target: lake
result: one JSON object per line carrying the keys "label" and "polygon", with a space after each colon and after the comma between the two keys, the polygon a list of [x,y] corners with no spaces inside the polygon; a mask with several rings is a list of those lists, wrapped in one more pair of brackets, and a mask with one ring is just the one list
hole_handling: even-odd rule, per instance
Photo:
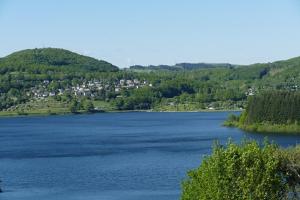
{"label": "lake", "polygon": [[[0,118],[0,179],[3,181],[1,185],[5,192],[0,195],[0,200],[137,200],[169,200],[180,199],[180,183],[185,177],[187,171],[200,165],[203,156],[211,153],[211,146],[216,139],[224,143],[230,138],[237,142],[246,137],[262,141],[265,135],[246,133],[237,129],[222,127],[222,123],[230,112],[176,113],[163,113],[131,112],[129,113],[102,113],[90,115],[72,115],[60,116]],[[300,143],[300,136],[268,135],[269,139],[275,141],[284,147]]]}

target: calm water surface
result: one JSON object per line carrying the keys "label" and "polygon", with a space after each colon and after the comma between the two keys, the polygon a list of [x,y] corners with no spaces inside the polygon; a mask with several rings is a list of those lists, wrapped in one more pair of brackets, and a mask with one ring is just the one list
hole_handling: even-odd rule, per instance
{"label": "calm water surface", "polygon": [[[187,170],[197,167],[200,163],[203,155],[210,153],[212,144],[215,139],[225,143],[229,137],[239,142],[243,137],[249,137],[261,141],[264,136],[243,132],[237,129],[227,128],[220,126],[229,113],[222,112],[220,113],[109,113],[90,115],[2,118],[0,120],[0,176],[5,193],[0,194],[0,200],[141,200],[169,200],[180,199],[180,183],[185,176]],[[283,146],[294,145],[300,142],[300,136],[291,136],[269,135],[270,140],[274,140]]]}

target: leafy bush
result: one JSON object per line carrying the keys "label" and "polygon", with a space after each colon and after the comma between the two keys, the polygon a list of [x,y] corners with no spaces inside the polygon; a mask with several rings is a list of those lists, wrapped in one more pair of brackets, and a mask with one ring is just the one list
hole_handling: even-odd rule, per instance
{"label": "leafy bush", "polygon": [[242,200],[251,199],[255,200],[274,199],[288,199],[288,195],[297,198],[296,188],[299,182],[299,176],[300,168],[295,167],[295,162],[291,161],[297,160],[295,155],[300,156],[300,151],[292,153],[281,149],[275,145],[266,143],[262,148],[256,141],[246,141],[240,145],[229,142],[226,148],[220,145],[215,145],[211,156],[205,158],[199,168],[188,173],[188,178],[183,182],[182,186],[183,190],[182,195],[182,200]]}

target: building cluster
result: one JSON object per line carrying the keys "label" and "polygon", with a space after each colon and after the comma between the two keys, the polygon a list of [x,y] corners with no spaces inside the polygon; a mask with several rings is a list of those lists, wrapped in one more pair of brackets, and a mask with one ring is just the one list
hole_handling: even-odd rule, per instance
{"label": "building cluster", "polygon": [[121,92],[121,90],[128,89],[132,89],[136,88],[137,89],[146,86],[152,87],[152,84],[145,80],[131,79],[121,79],[117,81],[105,81],[96,80],[88,81],[84,81],[80,84],[77,84],[73,86],[62,88],[57,89],[53,90],[48,87],[51,81],[45,79],[42,84],[38,86],[31,88],[29,93],[28,91],[27,94],[28,96],[32,96],[37,99],[41,99],[58,95],[69,94],[79,97],[96,97],[99,93],[109,91],[117,93],[117,94]]}
{"label": "building cluster", "polygon": [[245,92],[246,96],[252,96],[256,94],[256,90],[253,88],[249,88],[246,92],[246,94]]}
{"label": "building cluster", "polygon": [[115,87],[115,92],[119,92],[123,89],[128,89],[137,88],[137,89],[144,86],[148,86],[152,87],[152,84],[145,80],[141,81],[137,79],[130,80],[130,79],[122,79],[120,80],[116,83],[115,84],[114,89]]}
{"label": "building cluster", "polygon": [[[300,85],[292,84],[288,85],[278,85],[273,87],[281,90],[293,91],[297,91],[300,90]],[[255,95],[259,93],[259,90],[253,87],[251,88],[249,88],[245,93],[246,96],[251,96]],[[262,89],[264,90],[269,89],[271,88],[263,87]]]}

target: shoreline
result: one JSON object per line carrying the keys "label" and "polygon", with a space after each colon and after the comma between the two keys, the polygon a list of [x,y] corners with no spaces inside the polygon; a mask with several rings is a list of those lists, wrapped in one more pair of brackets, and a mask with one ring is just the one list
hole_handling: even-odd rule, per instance
{"label": "shoreline", "polygon": [[9,113],[5,113],[0,111],[0,118],[20,117],[29,117],[40,116],[44,117],[51,116],[55,116],[74,115],[88,115],[102,113],[127,113],[136,112],[163,113],[203,113],[222,112],[240,112],[243,110],[232,110],[228,109],[216,110],[210,110],[206,109],[204,110],[184,111],[169,111],[149,110],[107,110],[91,112],[82,112],[74,113],[68,112],[54,113],[50,113],[36,112],[29,113],[19,114],[15,112]]}
{"label": "shoreline", "polygon": [[292,124],[287,124],[289,125],[283,124],[270,124],[266,123],[256,124],[246,125],[242,125],[237,122],[224,121],[223,126],[230,128],[237,128],[246,132],[260,134],[269,134],[288,135],[300,135],[300,125]]}

